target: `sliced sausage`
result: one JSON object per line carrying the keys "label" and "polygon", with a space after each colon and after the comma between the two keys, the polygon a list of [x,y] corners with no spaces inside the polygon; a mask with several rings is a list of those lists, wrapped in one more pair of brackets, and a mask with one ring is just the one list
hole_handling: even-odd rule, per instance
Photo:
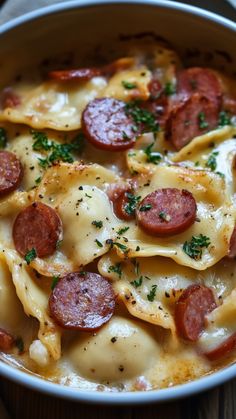
{"label": "sliced sausage", "polygon": [[4,330],[5,329],[0,328],[0,350],[6,352],[4,351],[8,351],[13,347],[14,343],[14,339],[12,335]]}
{"label": "sliced sausage", "polygon": [[205,133],[210,130],[216,127],[218,123],[218,108],[207,98],[197,93],[195,93],[187,100],[174,107],[170,113],[167,124],[167,128],[166,135],[171,141],[177,150],[180,150],[194,138]]}
{"label": "sliced sausage", "polygon": [[49,300],[49,305],[51,314],[57,323],[64,328],[89,331],[97,329],[107,322],[108,322],[113,314],[115,307],[115,297],[113,289],[110,283],[105,278],[98,274],[89,272],[75,272],[67,275],[58,282],[53,290]]}
{"label": "sliced sausage", "polygon": [[[113,208],[115,213],[117,217],[123,220],[127,221],[131,220],[135,218],[135,197],[133,194],[133,190],[129,189],[130,190],[122,191],[120,194],[113,202]],[[131,203],[133,202],[134,204]]]}
{"label": "sliced sausage", "polygon": [[0,152],[0,197],[15,190],[19,185],[21,181],[23,174],[23,169],[19,159],[18,159],[14,153],[5,150]]}
{"label": "sliced sausage", "polygon": [[177,80],[177,93],[183,94],[189,96],[195,93],[198,93],[209,100],[215,105],[218,111],[221,104],[222,93],[222,89],[219,81],[216,75],[210,69],[198,67],[193,67],[181,71],[178,75]]}
{"label": "sliced sausage", "polygon": [[121,101],[111,98],[99,98],[101,99],[96,99],[90,102],[85,109],[82,115],[82,128],[85,135],[90,142],[97,148],[112,151],[123,151],[133,146],[135,142],[135,137],[136,135],[133,130],[134,123],[131,117],[127,116],[125,110],[125,103]]}
{"label": "sliced sausage", "polygon": [[230,239],[230,245],[228,255],[229,258],[235,258],[236,256],[236,228],[235,226],[232,234],[232,235]]}
{"label": "sliced sausage", "polygon": [[65,82],[74,80],[81,81],[87,81],[93,78],[93,77],[100,76],[101,74],[101,70],[97,68],[93,67],[89,67],[91,68],[83,68],[66,70],[56,71],[52,71],[48,73],[48,77],[57,81],[63,81]]}
{"label": "sliced sausage", "polygon": [[45,257],[54,253],[58,242],[61,238],[62,234],[62,224],[58,215],[54,209],[40,202],[34,202],[33,204],[27,207],[20,212],[15,220],[13,227],[13,238],[16,250],[24,257],[28,252],[34,248],[38,257]]}
{"label": "sliced sausage", "polygon": [[204,323],[206,314],[207,314],[216,308],[216,304],[212,290],[209,288],[199,284],[194,284],[185,289],[176,303],[175,308],[175,322],[178,334],[183,338],[190,341],[195,342],[199,337],[204,328]]}
{"label": "sliced sausage", "polygon": [[222,342],[221,344],[214,349],[204,354],[210,361],[217,361],[224,357],[228,356],[235,348],[236,350],[236,333],[233,334]]}
{"label": "sliced sausage", "polygon": [[196,211],[197,209],[196,202],[193,196],[189,191],[172,188],[166,188],[162,189],[159,189],[151,193],[144,198],[139,205],[136,211],[136,215],[139,227],[143,229],[148,234],[161,237],[174,235],[182,232],[189,228],[194,223],[196,216]]}

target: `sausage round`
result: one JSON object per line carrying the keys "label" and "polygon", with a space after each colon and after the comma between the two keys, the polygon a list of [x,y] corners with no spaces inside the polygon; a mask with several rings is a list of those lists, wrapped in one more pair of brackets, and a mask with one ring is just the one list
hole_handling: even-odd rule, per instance
{"label": "sausage round", "polygon": [[127,221],[131,220],[135,218],[135,210],[129,205],[130,201],[130,197],[134,196],[133,195],[133,192],[131,189],[124,191],[123,190],[120,194],[113,202],[113,208],[115,213],[117,217],[123,220]]}
{"label": "sausage round", "polygon": [[58,215],[54,209],[40,202],[34,202],[33,204],[27,207],[19,213],[15,220],[13,227],[13,238],[16,250],[24,257],[28,252],[34,248],[38,257],[45,257],[54,253],[58,242],[61,238],[62,232],[62,224]]}
{"label": "sausage round", "polygon": [[221,104],[222,93],[222,89],[219,81],[217,77],[214,72],[206,68],[196,67],[186,69],[182,70],[178,75],[177,80],[177,93],[183,94],[187,96],[190,96],[195,93],[198,93],[203,96],[209,100],[215,105],[218,111]]}
{"label": "sausage round", "polygon": [[131,117],[127,116],[125,110],[125,102],[111,98],[101,98],[99,99],[95,99],[88,104],[82,115],[82,130],[89,141],[97,148],[112,151],[122,151],[132,147],[135,142],[135,136],[138,134],[133,131],[134,122]]}
{"label": "sausage round", "polygon": [[218,346],[214,349],[204,354],[210,361],[217,361],[222,358],[228,356],[236,347],[236,333],[234,333],[226,339]]}
{"label": "sausage round", "polygon": [[0,328],[0,350],[3,351],[9,351],[12,347],[14,345],[14,341],[15,341],[12,335],[5,331],[4,329]]}
{"label": "sausage round", "polygon": [[197,341],[204,327],[204,322],[206,314],[210,312],[217,307],[212,290],[209,288],[199,284],[194,284],[185,289],[176,303],[175,308],[175,322],[178,334],[185,339],[193,342]]}
{"label": "sausage round", "polygon": [[51,314],[57,323],[64,328],[91,331],[99,328],[109,320],[113,314],[115,307],[115,297],[113,289],[109,281],[100,275],[95,273],[85,272],[73,272],[62,278],[55,286],[49,299],[49,305]]}
{"label": "sausage round", "polygon": [[189,228],[194,223],[196,216],[196,211],[197,209],[196,202],[192,194],[188,191],[175,188],[166,188],[162,189],[159,189],[151,193],[144,198],[139,205],[136,211],[136,215],[139,227],[143,229],[148,234],[161,237],[174,235],[182,232]]}
{"label": "sausage round", "polygon": [[176,149],[179,150],[187,144],[194,138],[205,133],[210,130],[216,127],[218,123],[218,108],[207,98],[195,92],[188,100],[181,102],[171,110],[167,123],[166,132],[167,138],[171,140]]}
{"label": "sausage round", "polygon": [[21,181],[23,174],[23,169],[19,159],[18,159],[14,153],[7,151],[0,151],[0,197],[15,190],[19,185]]}
{"label": "sausage round", "polygon": [[101,75],[101,71],[97,68],[93,67],[89,68],[83,68],[66,70],[56,71],[52,71],[48,73],[48,77],[55,80],[60,81],[69,81],[74,80],[81,81],[85,81],[89,80],[94,77],[99,76]]}

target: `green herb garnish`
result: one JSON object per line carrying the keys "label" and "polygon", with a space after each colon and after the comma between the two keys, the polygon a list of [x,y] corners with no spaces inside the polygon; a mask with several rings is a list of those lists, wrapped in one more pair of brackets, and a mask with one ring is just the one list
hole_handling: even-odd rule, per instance
{"label": "green herb garnish", "polygon": [[31,250],[27,252],[24,258],[28,265],[30,264],[30,262],[34,260],[37,256],[37,254],[35,248],[32,248]]}
{"label": "green herb garnish", "polygon": [[215,171],[215,170],[217,166],[216,157],[219,153],[220,152],[214,151],[216,152],[212,152],[208,158],[207,162],[206,163],[206,167],[210,168],[211,171]]}
{"label": "green herb garnish", "polygon": [[52,277],[51,290],[53,290],[54,289],[58,282],[60,278],[59,276],[54,276]]}
{"label": "green herb garnish", "polygon": [[176,93],[176,89],[173,83],[171,82],[167,82],[165,85],[164,92],[166,96],[170,96]]}
{"label": "green herb garnish", "polygon": [[95,241],[98,247],[102,248],[103,246],[103,245],[99,240],[95,239]]}
{"label": "green herb garnish", "polygon": [[148,162],[152,163],[156,165],[161,161],[162,157],[162,155],[158,152],[152,151],[152,149],[154,145],[154,143],[152,143],[144,149],[144,153],[145,153],[147,157],[146,156],[147,162]]}
{"label": "green herb garnish", "polygon": [[125,89],[133,89],[137,87],[137,85],[138,84],[127,81],[123,80],[125,81],[122,81],[122,84]]}
{"label": "green herb garnish", "polygon": [[96,228],[101,229],[103,226],[103,222],[102,221],[98,221],[94,220],[91,224],[95,226]]}
{"label": "green herb garnish", "polygon": [[197,260],[201,259],[202,255],[202,250],[205,246],[207,249],[210,244],[210,238],[201,234],[198,236],[192,236],[192,238],[189,242],[187,241],[184,243],[183,247],[183,251],[191,258]]}
{"label": "green herb garnish", "polygon": [[7,136],[6,131],[5,129],[1,127],[0,130],[0,148],[5,148],[7,143]]}
{"label": "green herb garnish", "polygon": [[231,125],[231,118],[228,112],[224,111],[222,111],[219,113],[218,126],[218,127],[222,127],[227,125]]}
{"label": "green herb garnish", "polygon": [[136,288],[142,285],[143,280],[143,276],[140,276],[138,279],[131,282],[129,283],[132,285]]}
{"label": "green herb garnish", "polygon": [[159,219],[160,218],[164,221],[169,222],[171,219],[170,215],[168,214],[164,211],[160,211],[158,215],[159,215]]}
{"label": "green herb garnish", "polygon": [[144,212],[149,211],[152,207],[152,205],[150,204],[144,204],[146,205],[142,205],[139,209],[139,211]]}
{"label": "green herb garnish", "polygon": [[128,228],[130,227],[125,227],[120,229],[117,231],[117,232],[118,235],[122,235],[123,234],[130,229]]}
{"label": "green herb garnish", "polygon": [[128,202],[125,204],[124,209],[127,214],[132,215],[133,215],[138,204],[141,198],[141,196],[136,196],[131,193],[126,193],[126,195]]}
{"label": "green herb garnish", "polygon": [[125,109],[127,115],[132,117],[135,123],[138,127],[141,127],[143,133],[146,132],[150,132],[157,133],[159,130],[159,125],[156,121],[155,115],[151,112],[138,106],[137,101],[133,102],[131,102],[126,104]]}
{"label": "green herb garnish", "polygon": [[156,293],[157,285],[152,285],[151,289],[149,293],[148,295],[147,293],[147,299],[151,302],[153,302],[156,295]]}
{"label": "green herb garnish", "polygon": [[84,138],[82,134],[78,134],[75,138],[71,143],[58,144],[53,141],[49,140],[45,133],[32,130],[31,133],[33,137],[34,141],[33,146],[33,150],[40,151],[44,150],[45,151],[50,151],[50,154],[44,159],[39,158],[39,165],[45,169],[50,166],[57,161],[61,161],[71,163],[75,160],[74,159],[71,153],[74,152],[81,152],[83,145],[83,140]]}
{"label": "green herb garnish", "polygon": [[204,112],[200,112],[198,115],[199,125],[200,129],[205,129],[209,127],[209,125],[205,118],[205,114]]}
{"label": "green herb garnish", "polygon": [[41,182],[42,178],[41,177],[37,177],[39,178],[35,179],[35,182],[37,185]]}
{"label": "green herb garnish", "polygon": [[121,278],[122,272],[121,267],[121,263],[117,263],[114,265],[109,266],[108,271],[109,273],[112,272],[116,273],[119,277],[120,278]]}

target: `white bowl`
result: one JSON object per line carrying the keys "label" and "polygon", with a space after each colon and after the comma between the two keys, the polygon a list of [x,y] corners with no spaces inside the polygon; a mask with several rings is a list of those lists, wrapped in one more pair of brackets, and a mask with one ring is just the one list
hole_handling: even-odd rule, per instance
{"label": "white bowl", "polygon": [[[233,72],[236,68],[236,54],[235,50],[236,32],[236,27],[235,23],[209,12],[190,6],[169,1],[152,0],[118,1],[104,0],[100,1],[84,0],[77,0],[47,7],[30,13],[4,24],[0,29],[1,85],[6,85],[13,76],[21,72],[24,67],[30,65],[37,65],[48,56],[55,55],[60,52],[78,50],[80,55],[81,65],[85,63],[91,51],[101,54],[101,50],[109,50],[111,55],[120,56],[119,52],[125,44],[123,40],[117,41],[118,35],[140,34],[135,38],[139,40],[141,36],[152,37],[154,32],[167,40],[183,55],[188,48],[188,56],[192,56],[191,63],[206,63],[210,66],[219,66]],[[0,374],[10,379],[33,389],[56,396],[78,401],[93,403],[116,404],[136,404],[167,401],[191,395],[208,389],[236,376],[236,363],[212,374],[188,383],[164,389],[145,392],[110,393],[85,391],[52,383],[31,374],[26,373],[0,361]],[[200,54],[198,49],[203,50]]]}

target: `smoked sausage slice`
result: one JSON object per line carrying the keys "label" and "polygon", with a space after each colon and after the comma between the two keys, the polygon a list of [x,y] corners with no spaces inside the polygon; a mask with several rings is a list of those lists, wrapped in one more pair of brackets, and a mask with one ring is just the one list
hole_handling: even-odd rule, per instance
{"label": "smoked sausage slice", "polygon": [[82,81],[87,81],[94,77],[102,75],[101,74],[101,70],[95,67],[92,67],[88,68],[83,68],[66,70],[56,71],[50,71],[48,75],[50,79],[53,79],[57,81],[69,81],[73,80]]}
{"label": "smoked sausage slice", "polygon": [[212,290],[209,288],[199,284],[194,284],[185,289],[176,303],[175,310],[175,322],[178,334],[185,339],[193,342],[197,341],[204,327],[204,322],[206,314],[207,314],[216,308],[216,304]]}
{"label": "smoked sausage slice", "polygon": [[173,108],[169,115],[166,127],[167,131],[166,135],[171,141],[177,150],[180,150],[194,138],[205,133],[210,130],[216,127],[218,123],[218,108],[207,98],[195,92],[188,100],[181,102]]}
{"label": "smoked sausage slice", "polygon": [[33,204],[27,207],[20,212],[15,220],[13,227],[13,238],[16,250],[24,257],[28,252],[34,248],[38,257],[45,257],[54,253],[58,242],[61,238],[62,232],[62,224],[58,215],[54,209],[40,202],[34,202]]}
{"label": "smoked sausage slice", "polygon": [[12,347],[14,344],[14,340],[13,336],[4,330],[5,329],[0,328],[0,350],[3,351],[9,351]]}
{"label": "smoked sausage slice", "polygon": [[110,283],[105,278],[98,274],[89,272],[73,272],[64,277],[58,282],[53,290],[49,300],[50,311],[52,316],[58,324],[64,328],[89,331],[97,329],[107,322],[108,322],[113,314],[115,307],[115,297],[113,289]]}
{"label": "smoked sausage slice", "polygon": [[123,220],[129,221],[135,218],[135,203],[137,200],[133,194],[133,192],[130,188],[130,190],[122,191],[118,197],[113,202],[113,208],[115,213],[117,217]]}
{"label": "smoked sausage slice", "polygon": [[23,174],[23,169],[19,159],[18,159],[14,153],[7,151],[0,151],[0,197],[15,190],[19,185],[21,181]]}
{"label": "smoked sausage slice", "polygon": [[175,188],[162,188],[164,189],[159,189],[151,193],[144,198],[139,205],[136,211],[136,215],[139,227],[143,229],[148,234],[161,237],[174,235],[182,232],[189,228],[194,223],[196,216],[196,211],[197,209],[196,202],[192,194],[188,191]]}
{"label": "smoked sausage slice", "polygon": [[234,333],[226,339],[218,346],[214,349],[204,354],[210,361],[216,361],[220,359],[229,355],[236,347],[236,333]]}
{"label": "smoked sausage slice", "polygon": [[82,129],[87,139],[97,148],[112,151],[122,151],[131,148],[134,144],[136,135],[133,130],[134,123],[131,117],[127,116],[125,110],[125,102],[111,98],[98,98],[100,99],[95,99],[88,104],[82,115]]}
{"label": "smoked sausage slice", "polygon": [[186,69],[182,70],[178,75],[177,80],[177,93],[183,94],[187,96],[190,96],[195,93],[198,93],[206,98],[212,102],[218,110],[221,104],[222,93],[222,89],[219,81],[216,75],[210,69],[198,67],[193,67]]}

